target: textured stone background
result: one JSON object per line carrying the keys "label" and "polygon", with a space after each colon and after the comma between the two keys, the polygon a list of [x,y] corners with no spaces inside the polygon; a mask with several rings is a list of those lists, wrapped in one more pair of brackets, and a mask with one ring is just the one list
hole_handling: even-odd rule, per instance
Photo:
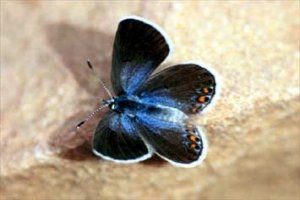
{"label": "textured stone background", "polygon": [[[154,1],[114,2],[78,1],[74,2],[60,1],[1,1],[1,172],[0,199],[140,199],[144,198],[205,199],[300,199],[300,136],[299,69],[300,16],[299,1],[241,2]],[[86,125],[78,134],[73,127],[90,112],[105,95],[95,77],[86,67],[85,60],[89,57],[96,66],[97,74],[109,83],[110,63],[113,39],[119,18],[131,14],[139,15],[154,21],[164,28],[174,43],[175,52],[163,66],[169,65],[189,60],[200,60],[215,68],[222,79],[222,93],[215,107],[198,118],[199,122],[206,130],[210,146],[208,157],[201,166],[190,169],[176,168],[156,157],[142,163],[129,165],[120,165],[99,159],[92,155],[88,144],[83,138],[88,139],[100,116]]]}

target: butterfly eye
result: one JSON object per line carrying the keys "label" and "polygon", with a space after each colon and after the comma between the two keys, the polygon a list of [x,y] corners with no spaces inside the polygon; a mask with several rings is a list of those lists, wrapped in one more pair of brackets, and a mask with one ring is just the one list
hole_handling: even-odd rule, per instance
{"label": "butterfly eye", "polygon": [[116,103],[115,105],[114,103],[110,105],[110,108],[113,110],[117,109],[116,108]]}

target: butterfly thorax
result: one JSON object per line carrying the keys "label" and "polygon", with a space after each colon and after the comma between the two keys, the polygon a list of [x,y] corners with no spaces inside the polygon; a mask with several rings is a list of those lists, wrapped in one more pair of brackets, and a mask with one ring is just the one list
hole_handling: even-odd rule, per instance
{"label": "butterfly thorax", "polygon": [[138,98],[137,96],[133,96],[123,95],[124,96],[115,97],[111,99],[103,101],[107,103],[109,108],[114,111],[118,113],[121,113],[128,116],[129,117],[134,118],[138,116],[139,117],[146,115],[154,118],[160,120],[181,122],[187,119],[187,116],[181,111],[175,108],[170,107],[162,105],[155,105],[143,102],[143,100]]}
{"label": "butterfly thorax", "polygon": [[104,100],[104,103],[108,104],[108,107],[112,110],[116,112],[125,114],[129,116],[135,116],[136,112],[138,112],[146,109],[147,106],[142,104],[136,96],[132,96],[122,95],[123,96],[115,97],[113,98],[108,100]]}

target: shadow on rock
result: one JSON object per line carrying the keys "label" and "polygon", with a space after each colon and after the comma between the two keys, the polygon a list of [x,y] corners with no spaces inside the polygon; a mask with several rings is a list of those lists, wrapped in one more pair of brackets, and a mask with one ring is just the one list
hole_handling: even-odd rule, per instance
{"label": "shadow on rock", "polygon": [[167,162],[155,154],[153,156],[147,160],[143,161],[142,163],[143,165],[152,166],[158,166],[156,167],[161,166],[163,165],[168,163]]}
{"label": "shadow on rock", "polygon": [[106,112],[99,113],[93,118],[87,122],[77,130],[76,126],[78,123],[78,117],[84,118],[89,113],[85,112],[78,112],[73,115],[65,120],[64,125],[58,128],[58,129],[51,133],[51,136],[48,141],[48,145],[50,149],[54,152],[59,152],[59,156],[62,158],[72,160],[77,160],[77,161],[81,160],[94,159],[98,158],[92,153],[91,146],[92,135],[98,123],[105,113]]}
{"label": "shadow on rock", "polygon": [[[63,67],[68,69],[81,88],[87,91],[90,97],[86,102],[81,102],[84,103],[95,104],[94,109],[91,109],[91,111],[96,109],[99,105],[95,100],[95,96],[100,96],[104,98],[107,96],[103,88],[100,88],[100,84],[96,84],[92,79],[93,75],[89,70],[86,64],[86,60],[89,59],[93,64],[96,73],[105,83],[110,83],[111,56],[113,41],[113,36],[105,33],[89,29],[84,29],[68,24],[52,24],[45,27],[45,30],[49,45],[53,48],[63,62]],[[91,150],[90,144],[93,132],[98,123],[105,113],[105,110],[99,113],[85,124],[79,130],[75,126],[91,112],[81,111],[73,114],[73,115],[66,119],[62,126],[53,132],[48,142],[50,148],[56,152],[60,152],[59,155],[63,158],[73,160],[77,160],[96,159]]]}
{"label": "shadow on rock", "polygon": [[92,95],[99,95],[99,83],[98,85],[91,81],[91,77],[92,75],[88,69],[86,63],[87,58],[94,64],[94,69],[97,73],[97,75],[100,74],[100,78],[105,82],[110,83],[111,56],[113,44],[113,36],[106,33],[101,32],[89,29],[82,29],[78,27],[73,26],[69,24],[54,24],[46,26],[46,31],[47,37],[49,44],[57,53],[63,62],[65,67],[71,72],[80,87],[84,89]]}

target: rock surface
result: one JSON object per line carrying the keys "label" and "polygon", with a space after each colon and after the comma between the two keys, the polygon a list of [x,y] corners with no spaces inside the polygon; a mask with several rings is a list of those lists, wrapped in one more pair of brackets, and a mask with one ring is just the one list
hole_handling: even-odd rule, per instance
{"label": "rock surface", "polygon": [[[16,1],[1,1],[1,172],[0,199],[122,199],[164,198],[181,199],[300,199],[300,118],[299,87],[300,82],[299,49],[300,42],[299,1],[275,2],[232,2],[162,1],[156,2],[140,1],[128,2],[120,1],[116,2]],[[112,44],[118,21],[121,17],[132,14],[142,16],[151,20],[163,27],[173,41],[175,53],[164,63],[163,67],[190,60],[200,60],[215,68],[222,80],[222,91],[216,106],[196,119],[206,130],[209,146],[208,157],[201,166],[189,169],[176,168],[157,157],[141,163],[128,165],[119,165],[94,157],[89,146],[90,135],[99,119],[101,114],[87,124],[79,132],[73,127],[99,104],[99,100],[106,96],[95,77],[85,66],[85,59],[92,60],[99,76],[109,83]]]}

